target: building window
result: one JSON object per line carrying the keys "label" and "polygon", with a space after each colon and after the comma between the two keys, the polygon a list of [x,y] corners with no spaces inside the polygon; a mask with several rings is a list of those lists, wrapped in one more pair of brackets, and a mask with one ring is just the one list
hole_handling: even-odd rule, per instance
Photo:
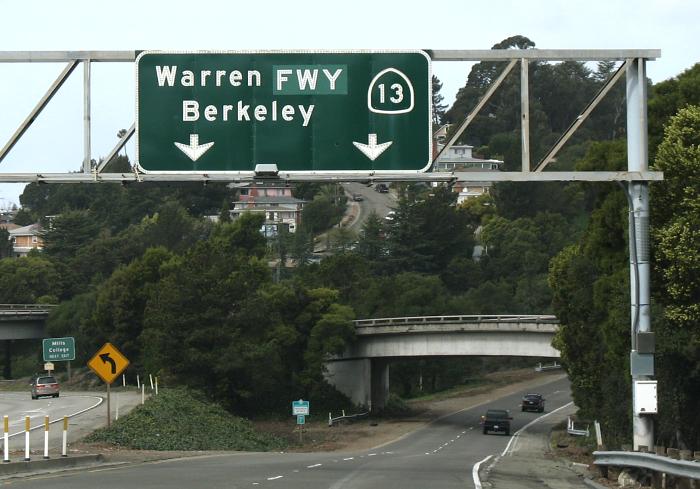
{"label": "building window", "polygon": [[32,236],[32,243],[34,244],[38,243],[38,239],[37,236]]}

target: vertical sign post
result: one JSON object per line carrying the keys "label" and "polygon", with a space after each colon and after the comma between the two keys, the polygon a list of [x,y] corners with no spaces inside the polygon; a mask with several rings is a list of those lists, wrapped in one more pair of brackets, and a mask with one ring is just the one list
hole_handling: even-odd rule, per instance
{"label": "vertical sign post", "polygon": [[110,343],[106,343],[99,349],[88,363],[88,366],[107,384],[107,427],[111,425],[110,387],[112,382],[124,371],[129,364],[129,360],[115,347]]}
{"label": "vertical sign post", "polygon": [[292,402],[292,415],[297,417],[297,425],[299,429],[300,443],[303,443],[303,426],[305,423],[305,417],[310,415],[310,402],[300,399],[300,400]]}

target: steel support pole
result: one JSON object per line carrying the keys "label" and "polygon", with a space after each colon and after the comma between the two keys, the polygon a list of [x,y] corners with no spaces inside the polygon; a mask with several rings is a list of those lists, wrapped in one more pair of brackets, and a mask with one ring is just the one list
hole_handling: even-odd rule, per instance
{"label": "steel support pole", "polygon": [[90,173],[92,169],[91,166],[91,84],[90,80],[91,74],[91,59],[85,59],[83,63],[84,67],[84,120],[84,149],[83,172],[86,173]]}
{"label": "steel support pole", "polygon": [[[629,184],[630,197],[632,201],[630,235],[631,316],[632,350],[636,350],[636,332],[651,332],[650,297],[649,224],[649,188],[647,182],[634,181]],[[642,57],[628,61],[626,77],[627,113],[627,137],[628,171],[644,171],[648,169],[647,99],[647,90],[645,68],[645,61]],[[653,419],[648,416],[639,415],[633,412],[633,442],[634,450],[638,450],[640,445],[650,448],[654,445],[654,434]],[[646,380],[648,376],[632,375],[633,380]],[[633,400],[635,394],[633,386]]]}
{"label": "steel support pole", "polygon": [[521,62],[521,142],[522,164],[522,172],[530,172],[530,153],[529,130],[529,85],[528,60],[522,57]]}

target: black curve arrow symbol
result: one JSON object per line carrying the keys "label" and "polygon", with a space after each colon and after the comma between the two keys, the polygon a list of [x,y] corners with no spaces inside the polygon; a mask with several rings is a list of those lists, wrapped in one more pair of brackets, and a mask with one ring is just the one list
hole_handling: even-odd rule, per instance
{"label": "black curve arrow symbol", "polygon": [[116,374],[116,362],[111,358],[109,353],[104,353],[100,355],[99,356],[103,362],[104,363],[110,362],[111,366],[111,372],[113,375]]}

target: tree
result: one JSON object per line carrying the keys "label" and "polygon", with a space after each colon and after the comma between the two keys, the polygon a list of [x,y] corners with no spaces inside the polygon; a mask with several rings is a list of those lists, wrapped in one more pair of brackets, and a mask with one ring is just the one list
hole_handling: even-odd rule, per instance
{"label": "tree", "polygon": [[6,259],[0,260],[0,303],[24,303],[28,304],[35,303],[41,296],[51,296],[58,297],[62,296],[61,278],[55,265],[43,256],[33,256],[29,256],[18,259]]}
{"label": "tree", "polygon": [[411,197],[404,195],[399,201],[394,220],[387,226],[386,237],[389,254],[387,261],[391,271],[415,271],[423,273],[436,273],[444,269],[455,256],[461,255],[472,256],[474,229],[469,223],[467,214],[458,209],[455,205],[457,194],[446,187],[439,187]]}
{"label": "tree", "polygon": [[97,294],[94,313],[91,319],[85,323],[82,329],[84,341],[97,348],[106,341],[114,342],[138,369],[143,367],[142,340],[145,307],[151,290],[160,280],[162,266],[174,258],[173,254],[163,247],[147,249],[144,255],[127,266],[118,269],[100,287]]}
{"label": "tree", "polygon": [[649,135],[650,155],[654,157],[656,149],[664,137],[664,129],[668,124],[670,119],[681,109],[690,105],[700,105],[700,63],[698,63],[677,76],[665,81],[658,83],[652,87],[648,105]]}
{"label": "tree", "polygon": [[221,207],[221,211],[219,217],[219,222],[224,223],[230,223],[231,221],[231,217],[229,200],[227,197],[223,202]]}
{"label": "tree", "polygon": [[384,259],[386,255],[385,251],[386,247],[383,235],[382,222],[376,212],[372,211],[362,226],[360,233],[356,251],[366,259],[371,262],[377,263]]}
{"label": "tree", "polygon": [[445,116],[447,105],[443,103],[444,97],[440,92],[443,86],[438,77],[432,74],[432,120],[434,128],[442,124]]}
{"label": "tree", "polygon": [[0,259],[10,257],[13,255],[13,245],[11,237],[8,230],[4,228],[0,228]]}
{"label": "tree", "polygon": [[[657,301],[664,306],[663,319],[655,324],[656,334],[659,339],[656,356],[659,382],[664,388],[660,396],[660,428],[659,437],[667,443],[673,443],[682,448],[697,449],[700,445],[700,422],[694,412],[700,401],[700,253],[700,163],[700,106],[687,106],[671,119],[659,148],[654,165],[656,169],[664,172],[665,180],[652,188],[653,229],[652,238],[657,251],[654,269],[661,282],[654,295]],[[676,428],[683,425],[683,431]]]}
{"label": "tree", "polygon": [[87,210],[75,210],[68,211],[54,218],[52,222],[46,223],[43,235],[44,245],[45,252],[51,256],[60,259],[69,259],[75,256],[79,248],[89,243],[97,237],[99,229],[99,225],[95,222],[94,216]]}

